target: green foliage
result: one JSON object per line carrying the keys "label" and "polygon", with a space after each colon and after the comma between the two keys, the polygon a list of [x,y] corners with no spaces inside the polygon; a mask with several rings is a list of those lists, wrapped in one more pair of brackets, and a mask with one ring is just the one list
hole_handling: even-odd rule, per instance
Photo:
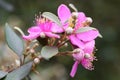
{"label": "green foliage", "polygon": [[6,23],[5,28],[5,35],[6,41],[9,47],[10,48],[19,56],[21,56],[23,52],[24,48],[23,42],[21,38],[19,38],[19,36],[14,32],[10,26]]}
{"label": "green foliage", "polygon": [[85,32],[91,30],[98,30],[96,28],[90,27],[83,27],[79,28],[76,32],[76,33],[80,33]]}
{"label": "green foliage", "polygon": [[[98,30],[96,28],[90,27],[83,27],[79,28],[76,32],[76,33],[80,33],[85,32],[91,30]],[[103,38],[102,37],[102,36],[99,32],[99,37]]]}
{"label": "green foliage", "polygon": [[8,72],[0,71],[0,79],[4,77],[8,74]]}
{"label": "green foliage", "polygon": [[56,23],[60,26],[61,26],[61,22],[60,21],[56,15],[50,12],[44,12],[42,15],[42,16],[47,18],[52,21]]}
{"label": "green foliage", "polygon": [[41,56],[46,59],[48,60],[49,59],[54,56],[58,53],[58,48],[57,47],[45,46],[44,46],[41,51]]}
{"label": "green foliage", "polygon": [[[96,26],[100,31],[104,37],[103,39],[97,39],[96,43],[97,45],[98,50],[96,55],[97,55],[98,60],[99,61],[95,62],[95,70],[91,72],[83,70],[83,68],[79,66],[79,70],[75,78],[68,77],[70,78],[64,80],[120,80],[120,62],[119,64],[120,58],[120,34],[120,28],[119,30],[120,21],[119,23],[120,15],[119,17],[120,11],[120,0],[33,0],[27,0],[27,4],[25,1],[26,0],[17,0],[19,1],[13,0],[0,0],[0,1],[4,1],[12,5],[13,5],[14,9],[12,13],[6,10],[0,4],[0,22],[1,26],[0,27],[2,26],[10,16],[16,16],[21,20],[24,22],[22,27],[24,31],[27,27],[30,27],[34,18],[34,14],[36,14],[40,11],[41,12],[48,10],[46,11],[51,11],[55,13],[58,5],[59,5],[62,3],[66,4],[71,3],[72,3],[77,7],[79,11],[81,11],[85,12],[87,16],[91,16],[92,17],[94,22],[93,22],[92,26]],[[68,57],[66,57],[62,59],[60,57],[60,60],[62,64],[65,60],[66,64],[66,70],[67,68],[69,72],[73,63],[69,59],[67,63],[67,61]],[[49,78],[51,79],[49,80],[55,80],[53,79]],[[13,18],[11,21],[15,19],[12,17]],[[49,65],[45,63],[44,63],[43,64],[44,64]],[[15,21],[14,21],[15,23],[17,22]],[[110,57],[112,58],[107,58]],[[60,63],[60,62],[56,62],[59,63]],[[43,67],[42,65],[40,66]],[[12,25],[14,25],[13,23]],[[19,26],[18,24],[17,26]],[[52,63],[48,63],[50,64]],[[45,77],[47,77],[46,75]],[[54,59],[53,60],[54,62]]]}
{"label": "green foliage", "polygon": [[6,80],[20,80],[27,76],[31,69],[32,65],[33,62],[28,62],[30,63],[25,64],[17,69],[9,73],[5,79]]}
{"label": "green foliage", "polygon": [[78,12],[77,8],[72,4],[69,4],[69,5],[74,11]]}

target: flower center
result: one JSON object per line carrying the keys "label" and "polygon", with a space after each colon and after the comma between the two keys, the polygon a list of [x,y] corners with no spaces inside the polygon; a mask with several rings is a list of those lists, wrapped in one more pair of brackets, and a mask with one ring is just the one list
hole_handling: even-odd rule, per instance
{"label": "flower center", "polygon": [[77,12],[73,12],[71,17],[70,17],[68,21],[69,27],[74,28],[75,26],[78,15],[78,13]]}

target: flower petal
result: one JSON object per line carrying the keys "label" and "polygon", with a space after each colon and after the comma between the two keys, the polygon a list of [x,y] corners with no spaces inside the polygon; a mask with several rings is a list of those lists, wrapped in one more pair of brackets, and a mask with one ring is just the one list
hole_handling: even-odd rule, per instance
{"label": "flower petal", "polygon": [[32,33],[27,36],[23,36],[23,39],[30,40],[36,39],[40,34],[38,33]]}
{"label": "flower petal", "polygon": [[49,32],[43,32],[49,37],[56,38],[60,38],[60,36],[56,34]]}
{"label": "flower petal", "polygon": [[58,7],[58,15],[62,23],[64,23],[68,18],[69,20],[69,18],[71,15],[71,13],[69,9],[66,5],[62,4]]}
{"label": "flower petal", "polygon": [[78,21],[80,22],[84,22],[86,19],[85,13],[81,12],[79,12],[78,15]]}
{"label": "flower petal", "polygon": [[38,32],[36,33],[40,32],[41,32],[41,31],[40,27],[36,26],[34,26],[28,29],[28,33],[35,33]]}
{"label": "flower petal", "polygon": [[84,13],[83,12],[79,12],[78,14],[78,18],[76,23],[75,30],[81,27],[83,27],[83,22],[87,21],[86,20],[86,17]]}
{"label": "flower petal", "polygon": [[47,23],[42,23],[44,24],[40,26],[42,27],[40,27],[44,32],[48,32],[51,31],[52,23],[53,22],[45,22]]}
{"label": "flower petal", "polygon": [[75,76],[78,66],[79,62],[77,61],[75,61],[74,66],[73,64],[72,69],[70,73],[70,76],[73,77]]}
{"label": "flower petal", "polygon": [[84,43],[78,39],[75,35],[70,35],[69,37],[72,44],[79,47],[79,48],[83,49],[84,47]]}
{"label": "flower petal", "polygon": [[92,41],[85,43],[85,45],[84,52],[87,53],[92,53],[95,47],[95,40],[92,40]]}
{"label": "flower petal", "polygon": [[84,51],[81,50],[80,53],[75,53],[72,55],[74,58],[76,60],[80,62],[84,57]]}
{"label": "flower petal", "polygon": [[62,27],[57,25],[58,24],[54,23],[52,25],[51,31],[55,33],[62,33],[63,31]]}
{"label": "flower petal", "polygon": [[85,41],[89,41],[94,40],[97,36],[98,38],[99,33],[98,30],[92,30],[85,32],[77,34],[76,34],[79,39]]}

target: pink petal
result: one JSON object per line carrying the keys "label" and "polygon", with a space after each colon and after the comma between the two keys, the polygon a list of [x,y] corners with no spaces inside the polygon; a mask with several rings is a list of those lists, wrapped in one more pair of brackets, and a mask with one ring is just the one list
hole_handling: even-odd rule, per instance
{"label": "pink petal", "polygon": [[73,64],[72,69],[70,73],[70,76],[73,77],[75,76],[78,66],[79,62],[77,61],[75,61],[74,66]]}
{"label": "pink petal", "polygon": [[27,36],[23,36],[23,39],[30,40],[36,39],[40,34],[38,33],[32,33]]}
{"label": "pink petal", "polygon": [[51,31],[52,23],[53,22],[47,22],[45,23],[41,26],[40,27],[43,31],[47,32]]}
{"label": "pink petal", "polygon": [[99,34],[98,30],[91,30],[89,31],[77,34],[77,37],[81,40],[86,41],[90,41],[95,39]]}
{"label": "pink petal", "polygon": [[71,15],[71,13],[69,9],[66,5],[62,4],[58,7],[58,15],[62,23],[64,23],[68,18],[69,20],[69,18]]}
{"label": "pink petal", "polygon": [[90,55],[93,51],[95,47],[95,40],[92,40],[92,41],[85,43],[84,53],[85,52],[86,53],[90,53]]}
{"label": "pink petal", "polygon": [[86,17],[84,13],[83,12],[79,12],[78,17],[77,24],[76,22],[76,27],[74,28],[79,29],[77,28],[84,26],[81,24],[84,24],[82,23],[86,21]]}
{"label": "pink petal", "polygon": [[34,26],[28,29],[28,33],[35,33],[38,32],[36,33],[41,32],[41,30],[38,26]]}
{"label": "pink petal", "polygon": [[84,57],[84,53],[81,49],[80,53],[75,53],[72,55],[74,58],[76,60],[80,62]]}
{"label": "pink petal", "polygon": [[56,38],[60,38],[60,36],[56,34],[49,32],[43,32],[49,37]]}
{"label": "pink petal", "polygon": [[78,17],[78,21],[80,22],[84,22],[86,19],[85,13],[81,12],[79,12]]}
{"label": "pink petal", "polygon": [[63,31],[62,27],[57,25],[56,23],[53,23],[51,30],[52,32],[57,33],[62,33]]}
{"label": "pink petal", "polygon": [[75,35],[70,35],[69,37],[72,44],[79,47],[79,48],[83,49],[84,47],[84,43],[78,39]]}

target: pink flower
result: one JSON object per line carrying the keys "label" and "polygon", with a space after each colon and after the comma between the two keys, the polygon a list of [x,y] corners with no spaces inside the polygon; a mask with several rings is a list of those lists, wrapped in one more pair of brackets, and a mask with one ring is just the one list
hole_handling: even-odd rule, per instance
{"label": "pink flower", "polygon": [[58,17],[60,18],[62,25],[63,23],[64,30],[68,33],[68,37],[72,44],[78,48],[82,49],[81,50],[79,53],[75,53],[72,55],[75,60],[75,62],[72,69],[71,74],[70,72],[71,77],[75,77],[74,76],[77,70],[78,64],[82,64],[83,67],[87,69],[91,70],[93,69],[92,62],[94,59],[93,51],[95,44],[95,43],[94,39],[98,37],[99,33],[99,31],[94,29],[83,32],[77,33],[77,30],[84,27],[90,27],[88,26],[92,23],[92,19],[88,17],[87,18],[83,12],[73,12],[71,13],[69,9],[66,5],[62,4],[58,7]]}
{"label": "pink flower", "polygon": [[74,60],[75,58],[75,62],[72,68],[70,75],[72,77],[76,76],[75,75],[79,64],[82,64],[83,67],[89,70],[93,70],[94,69],[92,63],[95,58],[93,53],[95,44],[95,42],[93,39],[92,41],[85,43],[84,42],[85,46],[83,50],[81,49],[82,50],[78,53],[74,53],[73,56]]}
{"label": "pink flower", "polygon": [[[69,32],[68,33],[72,32],[71,33],[70,35],[69,33],[69,38],[72,44],[82,49],[84,48],[84,46],[83,42],[87,42],[95,39],[99,34],[98,30],[91,30],[84,32],[80,33],[76,33],[76,29],[77,30],[82,27],[86,27],[86,22],[87,24],[86,20],[87,22],[87,18],[83,12],[75,12],[71,13],[69,9],[66,5],[62,4],[58,7],[58,17],[60,18],[61,22],[63,25],[65,30]],[[69,22],[69,21],[72,16],[76,16],[77,19],[74,21],[76,22],[74,26],[74,27],[69,26],[72,24]],[[69,20],[68,21],[68,22],[65,21]]]}
{"label": "pink flower", "polygon": [[[39,36],[41,37],[44,38],[44,37],[53,37],[53,38],[60,38],[60,36],[54,33],[57,33],[57,32],[59,28],[56,28],[57,26],[53,26],[56,25],[56,24],[44,18],[38,18],[36,19],[36,26],[34,26],[28,29],[28,33],[30,34],[28,36],[23,36],[23,38],[28,40],[33,40],[33,39],[36,39],[37,37],[39,37]],[[60,33],[58,32],[58,33]]]}

